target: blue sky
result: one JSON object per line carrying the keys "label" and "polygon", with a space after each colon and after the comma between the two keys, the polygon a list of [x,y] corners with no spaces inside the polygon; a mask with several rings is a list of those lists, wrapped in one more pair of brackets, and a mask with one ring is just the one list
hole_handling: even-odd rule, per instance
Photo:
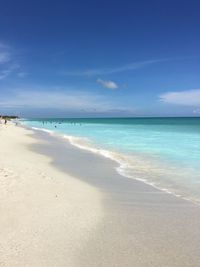
{"label": "blue sky", "polygon": [[183,0],[121,1],[75,1],[43,1],[13,1],[0,1],[0,113],[13,113],[27,117],[70,116],[74,117],[131,116],[199,116],[200,111],[200,2],[192,0],[188,1]]}

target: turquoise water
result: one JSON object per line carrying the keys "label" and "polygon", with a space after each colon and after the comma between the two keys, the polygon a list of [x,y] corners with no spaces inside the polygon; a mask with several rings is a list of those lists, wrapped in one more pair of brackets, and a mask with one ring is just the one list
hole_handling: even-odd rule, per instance
{"label": "turquoise water", "polygon": [[164,188],[171,192],[196,201],[200,201],[200,118],[111,118],[109,119],[34,119],[24,121],[28,126],[50,130],[60,134],[82,138],[85,139],[74,139],[74,143],[81,141],[87,143],[87,148],[90,147],[112,151],[111,157],[121,163],[119,170],[123,174],[129,177],[143,180],[160,188]]}

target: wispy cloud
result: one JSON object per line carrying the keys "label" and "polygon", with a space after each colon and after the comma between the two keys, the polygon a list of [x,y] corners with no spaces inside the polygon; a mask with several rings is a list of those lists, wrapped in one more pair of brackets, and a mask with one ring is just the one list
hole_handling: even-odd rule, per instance
{"label": "wispy cloud", "polygon": [[4,64],[10,61],[11,59],[11,54],[9,46],[6,45],[0,42],[0,65]]}
{"label": "wispy cloud", "polygon": [[0,99],[0,105],[3,107],[23,107],[42,108],[40,107],[46,108],[69,109],[81,109],[90,108],[92,109],[97,108],[99,109],[104,108],[108,108],[112,106],[111,103],[102,96],[88,92],[77,91],[63,90],[55,88],[48,89],[32,88],[28,88],[22,89],[17,89],[10,91],[11,92]]}
{"label": "wispy cloud", "polygon": [[10,61],[10,53],[2,51],[0,51],[0,64],[2,64]]}
{"label": "wispy cloud", "polygon": [[114,90],[118,88],[118,85],[113,81],[107,80],[109,81],[103,80],[99,78],[98,80],[97,78],[97,83],[101,84],[102,86],[108,89]]}
{"label": "wispy cloud", "polygon": [[167,92],[159,96],[160,100],[161,101],[167,103],[181,105],[188,106],[199,107],[200,105],[200,89],[193,89],[195,90],[177,91],[171,92]]}
{"label": "wispy cloud", "polygon": [[126,115],[134,114],[135,111],[133,107],[130,108],[119,103],[117,100],[109,99],[102,95],[93,92],[81,91],[73,91],[67,88],[63,89],[57,88],[41,88],[27,88],[21,89],[16,89],[8,92],[0,98],[0,105],[2,109],[19,111],[22,110],[26,111],[32,109],[37,113],[37,110],[44,110],[44,114],[48,110],[55,110],[65,112],[75,112],[95,114],[111,114],[109,115],[121,114]]}
{"label": "wispy cloud", "polygon": [[197,108],[193,110],[193,113],[196,115],[200,115],[200,108]]}
{"label": "wispy cloud", "polygon": [[18,69],[20,69],[20,65],[18,64],[14,58],[11,47],[0,42],[0,80],[7,78],[8,76]]}
{"label": "wispy cloud", "polygon": [[1,80],[7,77],[7,75],[8,77],[11,72],[9,69],[5,69],[5,70],[0,71],[0,80]]}
{"label": "wispy cloud", "polygon": [[23,78],[27,76],[29,74],[25,72],[18,72],[17,75],[18,77]]}
{"label": "wispy cloud", "polygon": [[7,66],[6,67],[5,69],[1,69],[0,72],[0,80],[1,80],[7,77],[16,70],[19,69],[19,65],[17,64],[11,64]]}
{"label": "wispy cloud", "polygon": [[167,59],[160,59],[156,60],[149,60],[137,62],[133,62],[129,64],[124,65],[117,67],[110,68],[96,69],[83,70],[67,71],[64,72],[64,75],[73,76],[94,76],[111,74],[123,72],[125,71],[139,69],[147,66],[153,64],[169,60]]}

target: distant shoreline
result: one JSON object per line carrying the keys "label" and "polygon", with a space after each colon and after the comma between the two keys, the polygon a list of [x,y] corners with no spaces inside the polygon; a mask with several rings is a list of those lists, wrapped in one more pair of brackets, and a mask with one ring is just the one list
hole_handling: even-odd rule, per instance
{"label": "distant shoreline", "polygon": [[0,119],[9,119],[7,120],[15,119],[19,119],[19,117],[17,116],[1,115],[0,114]]}

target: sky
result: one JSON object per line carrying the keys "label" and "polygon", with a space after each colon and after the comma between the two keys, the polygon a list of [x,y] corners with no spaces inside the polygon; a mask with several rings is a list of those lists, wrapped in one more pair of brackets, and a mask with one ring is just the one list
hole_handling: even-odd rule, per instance
{"label": "sky", "polygon": [[195,0],[118,0],[100,0],[59,0],[55,1],[47,0],[0,0],[0,114],[14,114],[24,117],[87,117],[166,116],[200,116],[200,0]]}

